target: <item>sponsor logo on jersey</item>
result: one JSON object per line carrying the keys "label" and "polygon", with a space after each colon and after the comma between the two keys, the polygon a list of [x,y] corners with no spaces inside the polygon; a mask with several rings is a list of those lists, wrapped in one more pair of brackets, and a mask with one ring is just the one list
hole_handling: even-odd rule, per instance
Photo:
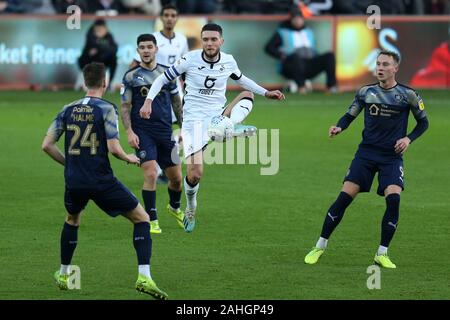
{"label": "sponsor logo on jersey", "polygon": [[375,115],[375,116],[379,115],[379,107],[374,104],[373,104],[369,107],[370,115]]}

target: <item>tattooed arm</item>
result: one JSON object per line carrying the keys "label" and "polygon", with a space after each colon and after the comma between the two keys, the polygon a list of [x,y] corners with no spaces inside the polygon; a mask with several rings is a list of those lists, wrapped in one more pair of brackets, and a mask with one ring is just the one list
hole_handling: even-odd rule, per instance
{"label": "tattooed arm", "polygon": [[181,129],[182,123],[182,115],[183,113],[181,99],[179,94],[177,93],[178,94],[173,94],[171,97],[172,107],[177,120],[177,123]]}
{"label": "tattooed arm", "polygon": [[137,149],[139,148],[139,138],[134,132],[131,127],[131,117],[130,119],[131,104],[127,102],[123,102],[121,106],[122,114],[122,121],[128,137],[128,142],[131,147]]}

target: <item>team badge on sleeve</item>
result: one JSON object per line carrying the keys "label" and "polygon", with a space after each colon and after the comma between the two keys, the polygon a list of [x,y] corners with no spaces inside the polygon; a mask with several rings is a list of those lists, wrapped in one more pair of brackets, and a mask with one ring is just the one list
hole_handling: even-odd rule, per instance
{"label": "team badge on sleeve", "polygon": [[422,99],[419,101],[419,108],[420,110],[424,110],[425,108],[425,106]]}

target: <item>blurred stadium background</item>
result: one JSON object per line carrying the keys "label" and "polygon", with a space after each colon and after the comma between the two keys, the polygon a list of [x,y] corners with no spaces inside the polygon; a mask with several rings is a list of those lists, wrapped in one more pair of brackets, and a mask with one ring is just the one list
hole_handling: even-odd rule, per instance
{"label": "blurred stadium background", "polygon": [[[448,142],[450,123],[450,22],[449,1],[414,0],[388,1],[356,1],[320,0],[297,3],[311,14],[306,21],[316,35],[318,51],[334,51],[339,94],[321,93],[325,83],[324,74],[311,80],[315,91],[309,95],[289,94],[286,101],[280,105],[258,98],[249,120],[259,128],[280,128],[280,173],[274,176],[260,176],[258,166],[210,165],[200,195],[199,228],[191,235],[184,234],[162,210],[167,200],[165,186],[158,186],[158,204],[164,234],[154,237],[152,272],[160,285],[175,299],[449,299],[448,249],[449,237],[448,209],[450,148]],[[135,40],[138,34],[160,30],[159,10],[167,1],[11,1],[0,1],[0,140],[3,147],[0,164],[0,268],[0,299],[130,299],[145,298],[134,293],[135,259],[130,239],[131,229],[127,222],[109,219],[91,204],[82,220],[79,245],[73,262],[82,268],[82,291],[61,294],[52,283],[52,274],[59,264],[59,234],[64,215],[63,196],[63,170],[40,151],[40,143],[54,115],[66,103],[77,98],[82,92],[73,90],[79,74],[77,60],[82,50],[88,28],[100,16],[105,19],[118,45],[117,71],[106,99],[120,105],[118,89],[123,75],[135,55]],[[303,258],[315,241],[327,206],[334,198],[360,138],[362,117],[341,137],[331,144],[325,132],[345,111],[358,87],[376,81],[372,73],[377,52],[382,49],[397,51],[402,58],[398,81],[419,90],[424,100],[430,120],[430,130],[407,151],[406,162],[408,185],[402,200],[399,231],[393,243],[391,252],[400,268],[393,272],[383,271],[382,290],[368,290],[366,269],[377,245],[384,202],[373,193],[361,197],[350,210],[333,239],[330,252],[316,267],[303,266]],[[189,38],[190,50],[200,46],[199,31],[207,21],[214,21],[224,28],[224,51],[234,55],[244,73],[266,87],[288,89],[289,82],[278,73],[278,62],[263,51],[265,45],[281,21],[285,19],[292,1],[260,0],[251,1],[211,0],[206,7],[194,10],[187,4],[192,1],[177,1],[183,11],[176,28]],[[137,195],[141,186],[141,173],[112,160],[116,175]],[[67,29],[69,15],[59,11],[58,2],[76,3],[83,6],[80,29]],[[372,4],[381,6],[381,29],[367,29],[366,7]],[[121,143],[130,151],[124,135]]]}

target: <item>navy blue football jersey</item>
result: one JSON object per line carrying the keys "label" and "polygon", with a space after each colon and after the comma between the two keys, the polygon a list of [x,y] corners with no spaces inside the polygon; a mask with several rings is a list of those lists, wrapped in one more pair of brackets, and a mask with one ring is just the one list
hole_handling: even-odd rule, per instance
{"label": "navy blue football jersey", "polygon": [[158,64],[155,69],[151,70],[138,66],[130,70],[124,75],[121,90],[121,98],[123,103],[130,103],[132,107],[130,116],[132,128],[149,129],[154,133],[172,131],[172,122],[171,109],[172,111],[171,95],[179,94],[175,80],[163,87],[152,103],[152,111],[150,119],[142,119],[139,114],[140,109],[144,103],[150,88],[153,83],[160,74],[164,73],[168,67]]}
{"label": "navy blue football jersey", "polygon": [[56,141],[65,133],[65,179],[67,187],[72,188],[92,188],[114,181],[113,171],[110,166],[107,143],[107,139],[119,139],[118,120],[118,113],[115,105],[102,99],[94,97],[86,97],[65,106],[52,123],[46,135],[52,136]]}
{"label": "navy blue football jersey", "polygon": [[400,84],[388,89],[384,89],[377,84],[365,86],[359,89],[347,113],[355,118],[364,109],[364,129],[362,135],[362,141],[359,147],[360,151],[366,150],[394,156],[400,156],[393,150],[397,140],[406,136],[407,132],[409,112],[418,120],[426,117],[423,101],[417,92],[410,88]]}

